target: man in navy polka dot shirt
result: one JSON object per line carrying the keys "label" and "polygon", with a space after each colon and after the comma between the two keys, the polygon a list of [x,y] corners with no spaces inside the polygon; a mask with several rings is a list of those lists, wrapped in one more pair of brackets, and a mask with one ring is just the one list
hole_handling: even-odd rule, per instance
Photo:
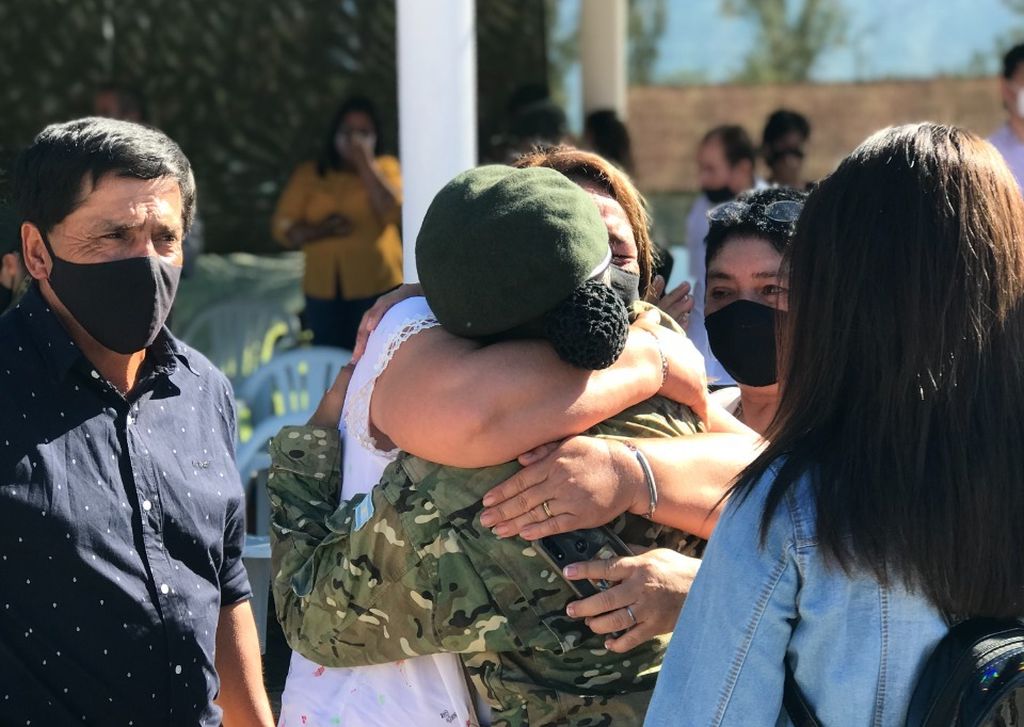
{"label": "man in navy polka dot shirt", "polygon": [[46,127],[16,163],[14,182],[25,267],[34,282],[19,304],[0,320],[0,725],[70,725],[273,725],[262,681],[259,651],[242,554],[245,505],[233,459],[234,413],[229,384],[203,356],[182,346],[163,325],[175,295],[182,262],[182,242],[194,214],[195,187],[190,165],[178,146],[162,133],[133,123],[89,118]]}

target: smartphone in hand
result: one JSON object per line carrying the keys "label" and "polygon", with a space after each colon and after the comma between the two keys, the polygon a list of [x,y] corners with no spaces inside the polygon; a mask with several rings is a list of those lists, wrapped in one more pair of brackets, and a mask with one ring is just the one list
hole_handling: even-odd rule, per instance
{"label": "smartphone in hand", "polygon": [[[563,567],[571,564],[593,560],[601,560],[635,555],[609,527],[602,527],[580,530],[544,537],[534,544],[537,550],[556,570],[561,577]],[[604,580],[565,580],[579,598],[586,598],[609,588],[611,584]]]}

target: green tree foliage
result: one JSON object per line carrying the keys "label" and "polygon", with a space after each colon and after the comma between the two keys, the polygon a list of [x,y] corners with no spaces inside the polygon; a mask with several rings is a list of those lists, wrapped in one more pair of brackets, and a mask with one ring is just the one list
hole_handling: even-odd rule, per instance
{"label": "green tree foliage", "polygon": [[799,7],[793,8],[793,3],[786,0],[720,0],[723,14],[745,19],[755,24],[757,37],[754,45],[735,81],[754,83],[763,82],[799,82],[809,80],[814,64],[824,51],[845,43],[848,15],[840,0],[796,0]]}
{"label": "green tree foliage", "polygon": [[658,58],[659,46],[667,25],[667,9],[665,0],[630,0],[629,5],[628,42],[628,55],[629,83],[636,85],[649,85],[654,79],[654,66]]}
{"label": "green tree foliage", "polygon": [[[179,141],[195,167],[209,250],[276,250],[269,236],[269,218],[282,185],[298,161],[315,156],[326,139],[328,122],[341,99],[354,91],[371,96],[381,111],[385,147],[394,153],[397,146],[397,95],[395,41],[395,3],[391,0],[0,0],[0,100],[0,152],[6,161],[46,124],[90,113],[94,88],[112,82],[139,90],[146,99],[151,122]],[[544,53],[542,0],[477,0],[481,129],[493,124],[511,90],[520,83],[544,78]]]}

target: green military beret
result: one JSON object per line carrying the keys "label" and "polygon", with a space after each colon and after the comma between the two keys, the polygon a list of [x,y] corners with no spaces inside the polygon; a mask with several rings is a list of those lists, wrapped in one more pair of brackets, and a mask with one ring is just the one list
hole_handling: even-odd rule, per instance
{"label": "green military beret", "polygon": [[562,174],[549,168],[517,168],[491,164],[455,176],[435,197],[427,211],[416,241],[416,261],[421,283],[430,306],[441,325],[454,334],[467,337],[482,337],[505,333],[539,320],[566,300],[584,283],[600,275],[611,261],[607,229],[590,195]]}

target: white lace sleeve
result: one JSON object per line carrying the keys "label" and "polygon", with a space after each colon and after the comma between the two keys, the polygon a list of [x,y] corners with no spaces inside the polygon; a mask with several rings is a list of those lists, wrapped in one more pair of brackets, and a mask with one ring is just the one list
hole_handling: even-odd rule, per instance
{"label": "white lace sleeve", "polygon": [[401,345],[419,332],[439,325],[423,297],[413,297],[396,304],[384,317],[369,339],[366,351],[354,370],[343,410],[342,425],[352,439],[371,453],[390,459],[396,457],[399,450],[384,451],[379,449],[370,429],[370,404],[375,383]]}

